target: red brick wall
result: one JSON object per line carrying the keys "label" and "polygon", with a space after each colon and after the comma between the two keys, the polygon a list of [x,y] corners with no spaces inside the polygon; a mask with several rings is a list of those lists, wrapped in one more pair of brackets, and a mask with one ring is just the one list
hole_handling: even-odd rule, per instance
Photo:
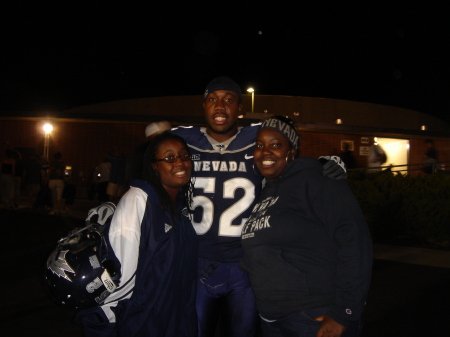
{"label": "red brick wall", "polygon": [[[106,153],[110,151],[112,147],[117,146],[121,147],[125,155],[129,156],[140,143],[145,140],[145,124],[78,122],[57,121],[52,123],[54,128],[50,135],[50,143],[49,156],[51,161],[55,152],[61,152],[63,156],[62,160],[67,165],[72,165],[72,175],[76,183],[81,187],[88,182],[93,171],[97,165],[103,161]],[[39,121],[19,121],[1,120],[0,140],[2,145],[0,157],[3,161],[5,149],[10,148],[27,148],[34,149],[36,154],[42,155],[44,151],[44,134],[42,127],[44,123]]]}
{"label": "red brick wall", "polygon": [[354,141],[354,148],[353,153],[359,167],[367,167],[367,156],[359,156],[359,146],[368,146],[368,144],[361,144],[361,135],[352,135],[328,133],[306,132],[301,132],[300,156],[309,156],[313,157],[333,155],[339,156],[342,152],[341,147],[341,141]]}
{"label": "red brick wall", "polygon": [[[65,164],[73,166],[73,176],[76,182],[82,187],[89,179],[95,167],[102,162],[104,156],[113,146],[120,146],[126,156],[130,156],[134,150],[144,139],[144,131],[147,124],[130,123],[86,122],[74,121],[53,121],[54,128],[50,137],[50,158],[57,152],[62,152]],[[0,141],[2,145],[0,149],[0,160],[4,159],[4,150],[8,148],[33,148],[38,155],[43,154],[44,142],[43,122],[28,120],[2,120],[0,126]],[[318,132],[301,131],[301,141],[300,152],[302,156],[318,157],[328,155],[341,155],[341,140],[347,140],[354,141],[354,155],[360,167],[366,167],[367,157],[359,155],[359,146],[369,146],[369,144],[361,144],[361,138],[366,135],[342,134]],[[423,138],[410,138],[410,156],[409,163],[421,163],[426,149]],[[441,161],[450,161],[450,140],[436,139],[434,141]],[[450,170],[450,164],[447,164],[447,170]],[[412,172],[413,176],[419,172]],[[374,137],[368,137],[371,141]]]}
{"label": "red brick wall", "polygon": [[[342,140],[354,141],[354,155],[359,167],[367,167],[367,156],[361,156],[359,153],[360,146],[368,146],[373,143],[373,136],[325,133],[302,131],[301,136],[300,155],[315,157],[327,155],[338,155],[342,152],[340,148]],[[411,138],[405,137],[402,139],[408,139],[410,144],[409,159],[409,164],[418,164],[423,162],[424,158],[424,154],[426,151],[425,138]],[[439,155],[439,160],[443,162],[446,170],[450,170],[450,140],[434,139],[434,143]],[[361,137],[367,137],[371,143],[367,144],[361,144]],[[420,170],[413,170],[409,173],[414,176],[420,173]],[[411,167],[418,169],[420,166]]]}

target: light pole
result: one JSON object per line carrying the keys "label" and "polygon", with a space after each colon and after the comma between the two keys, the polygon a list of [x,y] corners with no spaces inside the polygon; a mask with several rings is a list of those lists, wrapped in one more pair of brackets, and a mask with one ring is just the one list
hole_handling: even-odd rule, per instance
{"label": "light pole", "polygon": [[46,158],[48,162],[49,159],[49,138],[50,134],[53,129],[53,127],[51,124],[47,123],[43,126],[44,133],[45,131],[44,146],[44,155]]}
{"label": "light pole", "polygon": [[252,114],[254,111],[254,90],[253,88],[249,88],[248,87],[247,92],[251,92],[252,96]]}

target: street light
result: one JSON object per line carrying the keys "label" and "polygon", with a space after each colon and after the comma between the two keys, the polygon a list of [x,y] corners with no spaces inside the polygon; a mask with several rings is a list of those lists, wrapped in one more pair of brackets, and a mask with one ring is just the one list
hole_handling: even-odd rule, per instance
{"label": "street light", "polygon": [[49,138],[50,134],[53,129],[53,127],[51,124],[47,123],[43,126],[44,133],[45,131],[44,146],[44,155],[46,158],[48,162],[49,159]]}
{"label": "street light", "polygon": [[252,96],[252,114],[254,111],[254,90],[253,88],[249,88],[248,87],[247,92],[251,92]]}

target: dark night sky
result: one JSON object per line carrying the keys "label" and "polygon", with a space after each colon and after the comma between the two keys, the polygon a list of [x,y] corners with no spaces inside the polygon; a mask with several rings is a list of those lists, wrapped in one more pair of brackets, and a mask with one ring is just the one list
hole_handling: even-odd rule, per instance
{"label": "dark night sky", "polygon": [[150,7],[117,6],[107,2],[103,5],[60,2],[54,7],[17,1],[1,10],[1,32],[0,111],[23,110],[58,111],[82,105],[114,100],[157,96],[201,94],[207,82],[216,75],[227,75],[235,79],[243,88],[253,84],[257,94],[292,95],[346,99],[398,106],[440,116],[450,122],[446,104],[450,90],[449,5],[430,5],[431,1],[369,1],[356,7],[319,1],[306,5],[298,1],[292,2],[280,1],[265,8],[258,2],[241,1],[239,5],[229,2],[213,5],[209,2],[188,2],[181,6],[174,3]]}

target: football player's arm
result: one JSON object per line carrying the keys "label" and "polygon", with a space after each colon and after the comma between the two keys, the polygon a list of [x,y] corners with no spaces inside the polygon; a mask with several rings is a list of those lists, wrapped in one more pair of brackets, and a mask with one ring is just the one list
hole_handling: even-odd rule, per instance
{"label": "football player's arm", "polygon": [[345,166],[345,164],[341,159],[340,157],[336,156],[323,156],[318,159],[322,164],[323,166],[323,175],[333,179],[337,179],[338,180],[347,178],[347,174]]}

